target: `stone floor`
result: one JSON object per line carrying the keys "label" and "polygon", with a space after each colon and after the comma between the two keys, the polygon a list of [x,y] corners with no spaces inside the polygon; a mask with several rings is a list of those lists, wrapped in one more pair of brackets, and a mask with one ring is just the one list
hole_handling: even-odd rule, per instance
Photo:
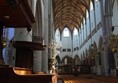
{"label": "stone floor", "polygon": [[64,83],[118,83],[118,77],[114,77],[106,76],[108,77],[102,76],[88,75],[81,75],[77,76],[69,75],[60,75],[59,77],[63,79],[64,81]]}

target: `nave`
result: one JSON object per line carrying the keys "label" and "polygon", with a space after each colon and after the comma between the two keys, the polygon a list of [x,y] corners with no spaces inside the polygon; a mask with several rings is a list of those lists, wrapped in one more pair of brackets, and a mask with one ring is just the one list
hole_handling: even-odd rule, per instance
{"label": "nave", "polygon": [[[63,79],[65,83],[118,83],[117,79],[118,75],[118,43],[117,45],[118,39],[118,0],[0,0],[0,67],[0,83],[57,83],[57,77],[54,75],[56,69],[60,78]],[[76,77],[72,74],[79,70],[80,75]],[[81,73],[85,73],[85,71],[91,74],[87,75],[80,74]],[[79,67],[85,65],[90,66],[87,68]],[[70,75],[60,75],[60,73],[68,74]],[[97,75],[89,75],[95,73]],[[78,68],[74,67],[78,65]],[[103,77],[108,75],[109,77]],[[111,78],[110,76],[115,76]],[[14,71],[19,71],[17,72]],[[59,83],[63,82],[58,82]]]}
{"label": "nave", "polygon": [[[118,83],[118,77],[104,76],[98,76],[90,74],[80,74],[79,76],[69,75],[60,75],[59,78],[63,80],[65,81],[61,83]],[[57,82],[60,83],[62,82]]]}

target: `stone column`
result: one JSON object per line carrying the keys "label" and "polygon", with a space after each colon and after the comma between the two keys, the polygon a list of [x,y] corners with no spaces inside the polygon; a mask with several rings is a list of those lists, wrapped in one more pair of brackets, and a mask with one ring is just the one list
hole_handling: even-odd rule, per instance
{"label": "stone column", "polygon": [[[108,46],[108,49],[109,47],[112,51],[112,47],[110,47],[108,38],[109,38],[112,33],[112,13],[111,8],[112,10],[112,4],[111,0],[105,0],[105,19],[107,31],[107,35],[108,39],[107,37],[108,44],[107,42]],[[108,61],[109,65],[108,63],[109,67],[109,74],[111,75],[115,74],[114,75],[116,74],[113,72],[115,72],[114,68],[111,68],[113,67],[109,64],[113,64],[112,63],[110,59]],[[114,53],[113,56],[112,55],[109,49],[107,53],[109,53],[106,55],[110,56],[107,58],[112,58],[114,64]],[[112,57],[110,57],[111,55]]]}
{"label": "stone column", "polygon": [[[36,72],[41,72],[42,70],[41,69],[42,63],[41,65],[42,59],[42,51],[38,50],[34,50],[33,53],[33,72],[38,73]],[[41,37],[41,34],[38,33],[41,33],[40,29],[42,28],[40,26],[36,26],[39,24],[37,23],[41,24],[37,21],[41,19],[37,19],[37,20],[34,26],[33,27],[33,36],[36,36]],[[39,18],[38,16],[37,18]],[[34,40],[33,42],[35,42]],[[38,14],[39,14],[39,13],[38,12]]]}
{"label": "stone column", "polygon": [[41,69],[42,63],[41,65],[42,61],[42,55],[41,57],[42,53],[41,51],[34,51],[33,54],[33,72],[37,73],[35,72],[41,72],[42,71]]}
{"label": "stone column", "polygon": [[[38,37],[42,37],[43,31],[42,31],[42,25],[41,22],[42,20],[41,20],[41,1],[40,0],[34,0],[34,2],[33,3],[35,3],[33,6],[35,6],[35,7],[33,7],[34,9],[33,10],[34,11],[34,14],[36,19],[36,23],[34,24],[34,26],[33,26],[33,32],[32,32],[33,33],[33,36],[38,36]],[[33,70],[34,72],[37,73],[37,72],[41,72],[42,70],[41,68],[42,68],[42,62],[43,60],[42,60],[42,57],[43,55],[42,55],[42,50],[34,50],[34,52],[33,52],[33,57],[34,59],[33,59]],[[36,41],[33,41],[33,42],[36,42]],[[37,4],[36,6],[34,5]],[[36,2],[37,1],[37,2]],[[36,7],[36,8],[35,8]],[[35,12],[36,11],[36,12]],[[35,13],[36,13],[36,14]]]}
{"label": "stone column", "polygon": [[[49,20],[48,17],[48,12],[49,14],[48,9],[49,11],[48,7],[49,3],[48,5],[49,0],[45,0],[43,5],[43,2],[42,3],[43,6],[42,11],[43,11],[42,18],[42,30],[43,28],[42,32],[43,31],[42,35],[43,33],[43,37],[44,39],[45,45],[48,45],[48,32],[49,28],[48,21]],[[42,71],[43,71],[47,72],[48,70],[48,48],[46,48],[45,51],[42,52]]]}
{"label": "stone column", "polygon": [[[108,12],[105,11],[105,4],[103,3],[105,3],[109,4],[106,2],[109,2],[109,0],[105,1],[107,0],[99,0],[100,2],[101,11],[101,15],[102,29],[102,34],[104,46],[104,73],[107,77],[109,74],[109,70],[108,57],[108,37],[110,33],[110,31],[109,31],[111,27],[111,22],[110,24],[111,20],[109,18]],[[109,10],[109,6],[107,9]]]}
{"label": "stone column", "polygon": [[[55,18],[52,16],[54,15],[53,12],[52,8],[53,10],[52,4],[52,0],[50,0],[49,3],[49,36],[48,40],[49,38],[49,43],[53,43],[53,41],[55,38],[55,33],[54,35],[55,30],[53,18]],[[49,48],[49,56],[48,57],[50,61],[52,61],[54,60],[52,59],[54,54],[53,49],[54,48],[50,49],[52,48]],[[52,66],[51,62],[50,63],[49,68],[50,66],[49,70],[51,70],[51,64]],[[48,62],[48,64],[49,64],[49,63]]]}

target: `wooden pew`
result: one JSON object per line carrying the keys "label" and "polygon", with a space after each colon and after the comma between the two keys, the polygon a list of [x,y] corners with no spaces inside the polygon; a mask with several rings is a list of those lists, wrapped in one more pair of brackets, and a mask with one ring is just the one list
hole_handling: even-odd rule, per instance
{"label": "wooden pew", "polygon": [[7,66],[0,66],[0,83],[54,83],[52,81],[52,77],[55,75],[49,74],[33,74],[31,70],[24,68],[9,67]]}

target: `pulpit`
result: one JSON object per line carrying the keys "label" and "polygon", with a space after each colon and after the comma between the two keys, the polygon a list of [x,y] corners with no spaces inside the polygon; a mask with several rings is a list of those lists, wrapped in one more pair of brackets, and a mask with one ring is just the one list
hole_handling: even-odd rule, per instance
{"label": "pulpit", "polygon": [[25,41],[13,41],[12,45],[13,43],[13,45],[16,49],[16,61],[15,66],[18,67],[27,68],[32,69],[33,65],[33,51],[36,50],[44,50],[45,49],[45,45],[42,45],[42,43],[33,42]]}
{"label": "pulpit", "polygon": [[[24,41],[13,41],[12,43],[13,45],[16,49],[16,67],[10,67],[7,65],[0,65],[0,83],[53,83],[52,80],[53,75],[49,74],[36,74],[32,72],[33,58],[33,50],[44,50],[44,48],[45,46],[40,43]],[[11,27],[18,28],[27,28],[28,30],[29,31],[32,26],[32,25],[35,21],[34,16],[30,7],[28,3],[29,0],[0,0],[0,60],[2,60],[2,54],[3,44],[1,39],[3,36],[3,27],[5,26],[7,28]]]}
{"label": "pulpit", "polygon": [[25,28],[30,28],[35,21],[34,16],[30,7],[28,3],[28,0],[0,0],[0,62],[3,61],[3,57],[2,52],[4,46],[3,45],[3,39],[2,41],[3,34],[3,27],[7,28],[11,27],[18,28],[22,28],[27,27]]}

